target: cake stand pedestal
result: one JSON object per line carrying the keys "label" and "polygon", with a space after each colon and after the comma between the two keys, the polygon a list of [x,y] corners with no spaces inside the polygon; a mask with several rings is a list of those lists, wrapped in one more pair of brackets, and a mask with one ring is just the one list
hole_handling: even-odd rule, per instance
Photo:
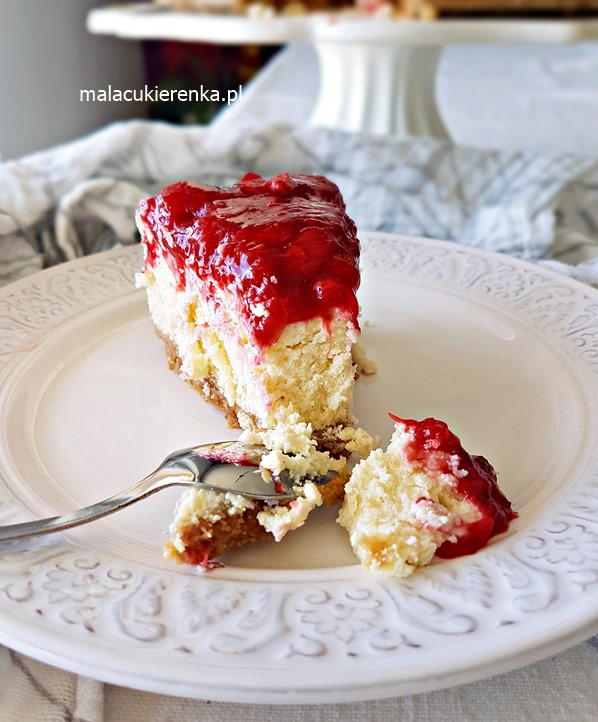
{"label": "cake stand pedestal", "polygon": [[436,70],[441,53],[441,48],[405,46],[396,43],[356,42],[347,43],[323,40],[314,42],[320,65],[320,83],[316,103],[308,125],[407,137],[417,135],[448,137],[437,108],[435,93]]}
{"label": "cake stand pedestal", "polygon": [[172,11],[152,4],[146,3],[95,9],[89,13],[87,25],[90,32],[132,39],[161,39],[211,42],[217,44],[252,44],[275,45],[296,42],[312,42],[317,52],[320,66],[319,91],[309,125],[406,137],[416,135],[447,137],[435,100],[436,67],[443,47],[453,44],[540,43],[569,43],[598,38],[598,20],[443,20],[431,22],[374,19],[339,13],[316,13],[293,17],[279,17],[258,19],[232,15],[224,16]]}

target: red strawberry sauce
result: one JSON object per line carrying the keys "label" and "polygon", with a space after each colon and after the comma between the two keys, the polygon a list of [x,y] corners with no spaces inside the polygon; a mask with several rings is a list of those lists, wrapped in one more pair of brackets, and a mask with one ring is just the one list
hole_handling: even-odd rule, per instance
{"label": "red strawberry sauce", "polygon": [[[512,509],[510,503],[498,487],[496,472],[489,462],[482,456],[472,456],[465,451],[458,437],[450,431],[446,423],[430,417],[421,421],[401,419],[391,413],[390,415],[396,425],[405,429],[411,437],[405,448],[405,455],[408,462],[433,473],[443,473],[452,475],[454,479],[453,489],[478,509],[481,515],[479,520],[461,527],[455,541],[446,541],[436,550],[436,555],[442,558],[451,558],[474,553],[486,545],[490,538],[507,530],[509,524],[517,515]],[[455,475],[455,470],[468,472],[463,475]],[[426,501],[423,497],[416,501]]]}
{"label": "red strawberry sauce", "polygon": [[179,182],[165,188],[155,197],[143,200],[138,209],[137,218],[146,252],[146,268],[152,268],[159,257],[165,258],[181,290],[186,286],[186,270],[190,269],[199,277],[203,295],[207,301],[217,298],[216,288],[226,289],[237,302],[237,313],[243,318],[247,332],[254,342],[263,349],[275,343],[288,323],[308,321],[319,316],[328,324],[337,312],[346,317],[357,327],[358,306],[355,294],[359,285],[359,244],[354,223],[345,212],[344,202],[337,186],[322,176],[282,174],[268,180],[249,172],[232,187],[220,188],[188,182]]}

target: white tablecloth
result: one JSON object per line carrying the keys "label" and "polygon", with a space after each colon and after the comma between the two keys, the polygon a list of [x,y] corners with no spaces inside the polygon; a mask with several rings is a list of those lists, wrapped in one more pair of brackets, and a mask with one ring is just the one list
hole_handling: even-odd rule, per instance
{"label": "white tablecloth", "polygon": [[[325,131],[272,126],[255,129],[250,135],[218,127],[179,129],[152,123],[119,124],[71,145],[0,166],[0,278],[4,284],[50,265],[121,244],[136,243],[133,212],[139,198],[177,177],[201,177],[209,181],[228,182],[247,169],[266,174],[281,170],[324,173],[340,184],[350,213],[362,228],[442,238],[538,261],[598,286],[598,162],[582,157],[471,150],[428,139],[404,142]],[[0,721],[5,722],[36,720],[69,720],[83,722],[119,722],[124,719],[154,721],[237,720],[372,720],[469,720],[500,721],[589,720],[598,717],[598,641],[595,637],[553,658],[499,677],[433,693],[353,704],[297,707],[251,706],[172,698],[133,691],[66,673],[0,647]]]}

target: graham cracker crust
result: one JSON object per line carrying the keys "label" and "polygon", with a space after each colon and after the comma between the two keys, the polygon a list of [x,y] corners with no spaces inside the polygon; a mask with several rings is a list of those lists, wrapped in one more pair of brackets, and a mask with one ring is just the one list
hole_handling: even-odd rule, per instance
{"label": "graham cracker crust", "polygon": [[197,524],[189,524],[183,529],[178,530],[180,538],[184,546],[184,552],[179,551],[172,542],[166,542],[165,547],[165,556],[180,564],[190,564],[196,566],[205,566],[209,561],[222,555],[226,552],[255,541],[271,536],[258,522],[257,517],[264,505],[257,502],[254,509],[245,509],[242,514],[225,515],[216,523],[199,517]]}

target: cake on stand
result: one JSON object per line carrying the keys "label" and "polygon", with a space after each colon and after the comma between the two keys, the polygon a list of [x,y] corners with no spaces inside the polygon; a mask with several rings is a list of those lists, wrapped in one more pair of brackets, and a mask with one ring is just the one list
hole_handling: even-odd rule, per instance
{"label": "cake on stand", "polygon": [[170,10],[150,3],[94,9],[89,13],[87,25],[90,32],[132,39],[199,41],[221,44],[252,44],[275,45],[302,42],[312,43],[318,55],[320,73],[318,93],[309,125],[407,137],[415,135],[448,137],[437,107],[435,93],[436,68],[443,48],[453,44],[554,43],[564,44],[598,39],[598,19],[443,19],[436,21],[403,20],[368,17],[349,12],[317,12],[293,16],[255,17],[231,14],[225,15]]}

